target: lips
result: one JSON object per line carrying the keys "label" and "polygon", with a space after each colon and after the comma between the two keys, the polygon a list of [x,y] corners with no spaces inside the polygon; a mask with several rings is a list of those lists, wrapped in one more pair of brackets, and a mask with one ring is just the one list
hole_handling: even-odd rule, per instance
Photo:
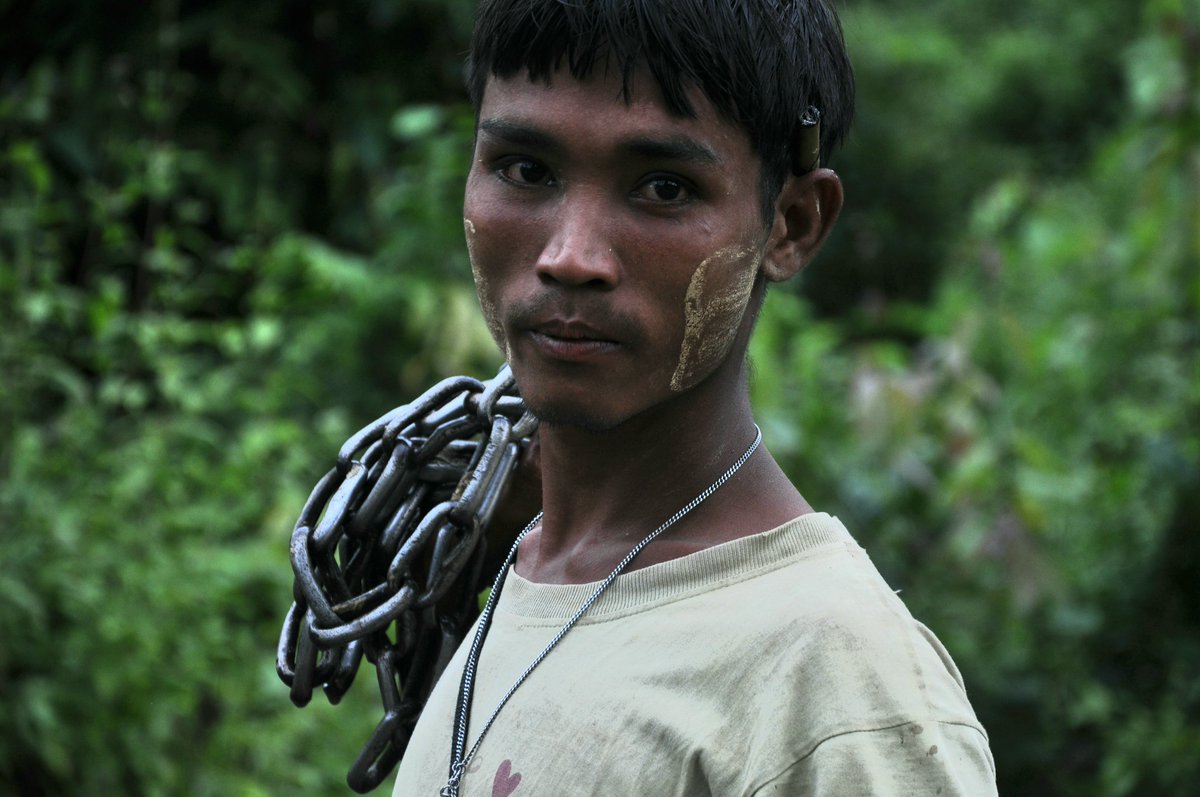
{"label": "lips", "polygon": [[528,331],[528,336],[541,352],[554,359],[570,361],[586,361],[607,355],[617,350],[621,344],[612,334],[603,329],[583,321],[573,320],[551,319],[533,325]]}
{"label": "lips", "polygon": [[592,341],[613,343],[617,342],[611,334],[603,330],[581,321],[568,321],[554,319],[534,325],[531,331],[550,337],[570,341]]}

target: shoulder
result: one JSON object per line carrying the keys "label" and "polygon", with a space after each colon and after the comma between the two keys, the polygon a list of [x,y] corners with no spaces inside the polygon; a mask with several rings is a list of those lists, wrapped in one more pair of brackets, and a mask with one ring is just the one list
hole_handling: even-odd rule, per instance
{"label": "shoulder", "polygon": [[779,607],[778,632],[782,635],[775,666],[795,691],[803,695],[817,725],[830,735],[862,728],[891,727],[909,722],[944,721],[980,727],[969,702],[963,680],[948,651],[932,631],[915,619],[857,544],[851,542],[823,559],[787,568],[780,574],[787,581],[787,605]]}
{"label": "shoulder", "polygon": [[[790,784],[781,794],[935,794],[937,789],[921,790],[919,784],[937,784],[944,794],[994,794],[994,771],[986,733],[974,714],[960,673],[939,639],[915,618],[874,567],[865,551],[847,536],[843,544],[823,546],[755,579],[764,599],[757,609],[771,618],[759,640],[759,660],[755,667],[766,704],[759,707],[784,724],[781,735],[758,750],[764,754],[747,794],[773,794],[766,787],[774,783]],[[990,784],[990,788],[947,788],[957,780]],[[826,784],[819,789],[789,788],[797,782]],[[888,777],[896,781],[891,788],[883,788]]]}

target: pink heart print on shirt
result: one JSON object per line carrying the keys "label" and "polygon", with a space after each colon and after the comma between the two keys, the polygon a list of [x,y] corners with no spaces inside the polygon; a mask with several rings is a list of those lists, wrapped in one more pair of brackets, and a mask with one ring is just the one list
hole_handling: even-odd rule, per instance
{"label": "pink heart print on shirt", "polygon": [[492,792],[492,797],[508,797],[515,791],[521,780],[521,773],[512,773],[512,768],[511,761],[506,759],[502,762],[498,768],[494,778]]}

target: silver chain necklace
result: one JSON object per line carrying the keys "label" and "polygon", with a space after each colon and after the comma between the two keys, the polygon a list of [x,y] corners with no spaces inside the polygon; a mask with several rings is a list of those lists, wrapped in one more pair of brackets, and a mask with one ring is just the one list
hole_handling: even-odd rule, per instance
{"label": "silver chain necklace", "polygon": [[615,567],[518,677],[495,706],[471,748],[464,754],[470,711],[479,656],[504,579],[515,558],[520,543],[542,518],[542,513],[538,513],[517,537],[500,569],[479,620],[463,672],[455,718],[450,773],[446,784],[439,793],[439,797],[459,797],[459,786],[469,764],[501,710],[519,687],[630,563],[648,544],[711,496],[745,464],[762,442],[762,433],[756,423],[756,435],[752,443],[733,465],[708,487],[637,544]]}

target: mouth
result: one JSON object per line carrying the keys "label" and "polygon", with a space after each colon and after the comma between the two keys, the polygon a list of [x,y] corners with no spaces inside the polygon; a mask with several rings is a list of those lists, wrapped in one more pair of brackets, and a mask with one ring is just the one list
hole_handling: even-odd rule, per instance
{"label": "mouth", "polygon": [[553,319],[545,322],[534,324],[527,332],[529,338],[542,353],[553,359],[579,362],[591,360],[610,354],[620,348],[621,344],[606,331],[582,321]]}
{"label": "mouth", "polygon": [[555,339],[567,341],[587,341],[611,343],[617,343],[614,337],[606,331],[582,321],[568,321],[555,319],[532,325],[531,332]]}

